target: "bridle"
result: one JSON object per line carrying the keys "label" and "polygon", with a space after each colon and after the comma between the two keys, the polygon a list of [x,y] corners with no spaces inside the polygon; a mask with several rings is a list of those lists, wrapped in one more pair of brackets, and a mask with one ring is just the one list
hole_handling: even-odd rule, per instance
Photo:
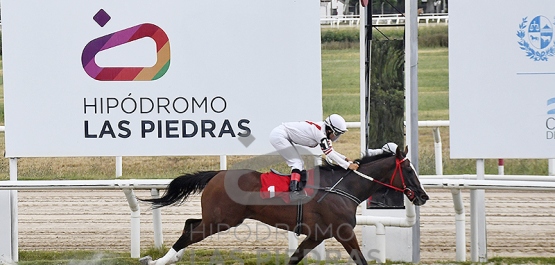
{"label": "bridle", "polygon": [[[393,173],[389,184],[375,179],[367,175],[355,170],[353,170],[353,172],[362,177],[369,180],[384,186],[392,189],[396,191],[402,192],[406,195],[408,199],[412,201],[414,199],[415,195],[414,191],[413,191],[406,186],[404,177],[403,172],[401,168],[401,164],[406,160],[407,160],[407,157],[406,157],[402,159],[396,158],[396,165],[395,169]],[[393,182],[397,174],[398,171],[401,179],[402,184],[402,188],[397,187],[393,185]]]}

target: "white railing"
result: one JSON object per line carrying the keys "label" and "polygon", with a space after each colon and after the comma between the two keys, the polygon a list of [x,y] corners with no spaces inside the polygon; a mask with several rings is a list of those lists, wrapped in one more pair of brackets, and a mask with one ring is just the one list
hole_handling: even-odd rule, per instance
{"label": "white railing", "polygon": [[58,180],[40,181],[34,180],[0,181],[0,190],[83,190],[81,189],[90,190],[113,190],[136,189],[144,189],[148,190],[153,189],[165,189],[171,180],[172,179],[131,179],[129,180]]}
{"label": "white railing", "polygon": [[[360,25],[360,17],[357,15],[340,15],[334,16],[324,17],[320,18],[320,25],[328,25],[332,27],[339,27],[340,25],[349,26],[356,26]],[[405,17],[400,14],[388,14],[384,15],[372,15],[372,25],[397,25],[402,26],[405,22]],[[418,16],[418,23],[427,25],[434,24],[448,24],[449,17],[448,14],[422,14]]]}
{"label": "white railing", "polygon": [[357,15],[348,15],[344,16],[336,16],[324,17],[320,18],[320,24],[323,25],[329,25],[333,27],[337,27],[340,25],[356,26],[360,25],[360,17]]}
{"label": "white railing", "polygon": [[[534,190],[555,191],[555,176],[510,176],[486,175],[484,180],[478,180],[476,175],[455,175],[449,176],[423,175],[419,178],[425,188],[447,189],[451,190],[455,207],[456,233],[456,261],[465,261],[466,257],[465,218],[465,213],[460,191],[464,189],[473,190],[483,190],[487,189],[502,190]],[[128,199],[136,200],[129,191],[136,189],[147,190],[156,190],[165,189],[172,179],[156,179],[148,180],[76,180],[54,181],[0,181],[0,190],[73,190],[77,189],[98,190],[121,190],[125,192]],[[132,208],[131,223],[131,253],[133,258],[138,258],[140,250],[140,210]],[[362,225],[373,224],[377,222],[370,222],[367,216],[357,216],[357,224]],[[153,221],[155,237],[162,238],[161,224],[157,226]],[[385,261],[385,245],[375,247],[380,250],[380,255]],[[393,221],[402,222],[404,218],[399,218]],[[380,223],[384,217],[376,217]],[[407,207],[408,212],[413,208]]]}
{"label": "white railing", "polygon": [[432,176],[420,175],[420,181],[424,187],[429,188],[449,189],[452,194],[455,212],[456,250],[455,257],[457,262],[462,262],[466,261],[466,252],[465,211],[461,194],[461,190],[466,189],[471,191],[470,203],[471,209],[470,217],[471,223],[471,258],[473,262],[483,262],[487,261],[486,255],[487,251],[487,235],[485,232],[485,220],[486,216],[484,207],[483,190],[510,190],[533,191],[555,191],[555,176],[534,176],[516,175],[518,176],[482,175],[477,174],[475,175],[458,175],[440,176],[434,175]]}

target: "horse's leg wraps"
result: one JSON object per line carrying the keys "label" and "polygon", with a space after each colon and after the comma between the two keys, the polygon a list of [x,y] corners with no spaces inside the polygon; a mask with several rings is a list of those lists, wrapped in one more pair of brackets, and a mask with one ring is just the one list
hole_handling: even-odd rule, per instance
{"label": "horse's leg wraps", "polygon": [[174,263],[178,261],[177,256],[176,258],[177,251],[172,248],[165,254],[165,256],[155,261],[154,265],[165,265],[170,263]]}
{"label": "horse's leg wraps", "polygon": [[303,209],[302,200],[299,200],[297,206],[297,221],[295,229],[295,232],[298,237],[301,233],[302,229],[302,221]]}
{"label": "horse's leg wraps", "polygon": [[177,260],[176,261],[176,262],[181,260],[183,257],[183,253],[184,255],[185,248],[180,250],[179,250],[176,255],[177,256],[175,256]]}

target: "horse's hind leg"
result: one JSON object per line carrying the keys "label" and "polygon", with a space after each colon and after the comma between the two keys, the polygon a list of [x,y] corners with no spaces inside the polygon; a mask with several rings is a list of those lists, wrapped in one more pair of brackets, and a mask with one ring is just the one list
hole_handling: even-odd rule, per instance
{"label": "horse's hind leg", "polygon": [[190,245],[196,243],[213,234],[223,231],[227,230],[231,227],[230,225],[222,224],[209,223],[209,224],[204,223],[201,219],[188,219],[185,224],[184,230],[182,234],[179,239],[175,242],[171,249],[165,254],[165,256],[157,260],[153,261],[141,262],[148,265],[163,265],[170,264],[174,263],[178,261],[182,258],[185,248]]}
{"label": "horse's hind leg", "polygon": [[[190,237],[190,233],[191,234],[193,229],[199,225],[201,223],[202,219],[187,219],[183,230],[183,237]],[[177,261],[181,260],[182,259],[185,248],[183,248],[177,252],[176,257]]]}
{"label": "horse's hind leg", "polygon": [[308,237],[306,237],[301,243],[291,257],[288,264],[292,265],[297,264],[314,248],[320,244],[323,240],[315,240]]}
{"label": "horse's hind leg", "polygon": [[202,221],[202,219],[187,219],[185,223],[182,235],[186,237],[186,236],[190,236],[190,235],[195,227],[197,227]]}
{"label": "horse's hind leg", "polygon": [[[166,254],[165,256],[153,262],[150,257],[145,257],[140,260],[142,264],[147,265],[153,265],[173,263],[179,261],[182,257],[184,252],[184,248],[178,249],[176,250],[173,246]],[[187,219],[185,223],[181,238],[186,238],[190,236],[194,228],[198,226],[202,221],[201,219]]]}

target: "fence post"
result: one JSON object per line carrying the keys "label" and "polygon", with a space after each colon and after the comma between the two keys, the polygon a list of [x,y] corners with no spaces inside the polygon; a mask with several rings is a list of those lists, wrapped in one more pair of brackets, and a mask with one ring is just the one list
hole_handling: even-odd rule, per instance
{"label": "fence post", "polygon": [[121,156],[117,156],[115,157],[116,169],[116,178],[118,178],[122,176],[122,158]]}
{"label": "fence post", "polygon": [[132,189],[130,188],[123,188],[123,191],[127,199],[129,206],[131,210],[131,222],[130,220],[131,228],[131,258],[140,258],[140,208],[138,202]]}
{"label": "fence post", "polygon": [[[12,248],[12,260],[18,263],[18,203],[18,191],[13,189],[10,193],[11,213],[11,220],[12,242],[11,246]],[[18,181],[18,168],[17,164],[18,160],[17,158],[9,158],[9,167],[10,181]]]}
{"label": "fence post", "polygon": [[[481,189],[479,190],[470,190],[471,204],[471,254],[473,262],[487,262],[486,228],[485,197],[485,190]],[[484,159],[477,159],[476,163],[477,169],[477,180],[485,180],[485,170]]]}
{"label": "fence post", "polygon": [[442,145],[439,127],[434,127],[433,130],[434,145],[435,153],[435,167],[436,175],[443,175],[442,160]]}
{"label": "fence post", "polygon": [[456,262],[462,262],[466,261],[466,246],[465,223],[465,213],[463,201],[460,189],[451,189],[452,196],[454,204],[455,215],[456,241]]}
{"label": "fence post", "polygon": [[[155,248],[162,248],[163,240],[162,226],[161,217],[161,209],[159,208],[154,208],[152,211],[153,219],[154,241]],[[151,189],[151,195],[153,199],[155,199],[160,198],[159,191],[158,189]]]}
{"label": "fence post", "polygon": [[227,156],[225,155],[220,155],[220,170],[227,170]]}

